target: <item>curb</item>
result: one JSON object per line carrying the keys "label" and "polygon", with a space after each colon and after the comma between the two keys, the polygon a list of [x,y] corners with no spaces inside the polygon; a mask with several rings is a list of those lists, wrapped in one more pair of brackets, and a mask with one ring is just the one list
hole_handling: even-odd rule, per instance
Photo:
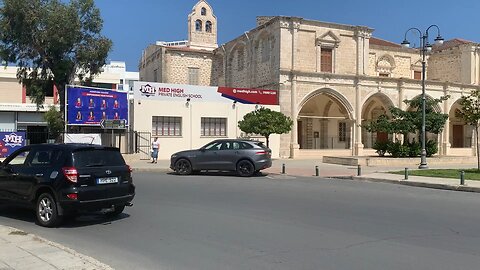
{"label": "curb", "polygon": [[349,176],[343,177],[332,177],[330,178],[339,179],[349,180],[364,181],[373,182],[388,183],[393,184],[410,186],[427,188],[436,189],[456,191],[467,192],[480,193],[480,188],[477,187],[461,186],[462,185],[454,186],[446,184],[438,184],[432,183],[418,182],[407,180],[395,180],[376,178],[367,177]]}

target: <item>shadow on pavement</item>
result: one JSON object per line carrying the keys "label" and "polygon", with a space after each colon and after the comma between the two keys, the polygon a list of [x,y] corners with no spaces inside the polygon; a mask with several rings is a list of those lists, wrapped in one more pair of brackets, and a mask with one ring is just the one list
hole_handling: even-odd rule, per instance
{"label": "shadow on pavement", "polygon": [[[108,225],[115,221],[118,221],[130,217],[130,214],[123,213],[113,218],[108,217],[101,211],[97,211],[99,212],[94,212],[82,214],[74,217],[65,217],[63,222],[57,227],[62,228],[76,228],[94,225]],[[22,221],[32,223],[36,223],[35,212],[30,209],[7,205],[2,205],[0,208],[0,216],[11,219],[21,220]]]}
{"label": "shadow on pavement", "polygon": [[[228,171],[215,171],[211,170],[213,171],[203,171],[190,174],[192,175],[187,175],[187,177],[190,176],[219,176],[217,177],[224,176],[229,176],[241,178],[244,178],[244,177],[239,176],[236,172]],[[259,172],[250,177],[245,177],[245,178],[264,177],[268,175],[268,173],[261,172]],[[166,174],[171,175],[176,175],[180,177],[186,177],[173,172],[169,172]]]}

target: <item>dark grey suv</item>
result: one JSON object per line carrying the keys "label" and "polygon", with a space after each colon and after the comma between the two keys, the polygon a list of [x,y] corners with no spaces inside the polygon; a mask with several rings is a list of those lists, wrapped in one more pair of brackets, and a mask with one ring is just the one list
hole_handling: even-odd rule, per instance
{"label": "dark grey suv", "polygon": [[58,225],[63,217],[76,215],[79,211],[92,211],[109,208],[108,216],[116,216],[123,212],[125,206],[130,206],[135,194],[135,187],[132,180],[131,169],[125,162],[118,148],[100,146],[84,144],[41,144],[23,147],[13,153],[0,165],[0,203],[7,203],[26,206],[35,209],[38,224],[43,226],[50,227]]}
{"label": "dark grey suv", "polygon": [[269,168],[272,164],[271,157],[271,150],[263,144],[263,142],[248,140],[226,139],[224,140],[216,140],[196,150],[190,150],[178,152],[172,155],[170,168],[179,174],[186,175],[204,170],[235,171],[241,176],[249,177],[263,169]]}

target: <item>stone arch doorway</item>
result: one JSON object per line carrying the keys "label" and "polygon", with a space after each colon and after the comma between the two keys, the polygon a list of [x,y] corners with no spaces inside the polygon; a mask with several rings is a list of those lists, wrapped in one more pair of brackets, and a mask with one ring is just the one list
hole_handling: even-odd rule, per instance
{"label": "stone arch doorway", "polygon": [[297,118],[298,120],[298,143],[301,149],[351,149],[353,134],[352,108],[344,96],[331,89],[320,89],[308,95],[300,105],[299,113]]}
{"label": "stone arch doorway", "polygon": [[[386,95],[382,93],[375,93],[366,100],[362,108],[362,125],[364,125],[374,121],[383,115],[391,116],[390,115],[389,107],[395,106],[394,105],[390,98]],[[364,146],[364,148],[372,148],[375,142],[379,141],[384,142],[393,139],[393,135],[382,132],[369,132],[364,128],[362,126],[362,143]]]}
{"label": "stone arch doorway", "polygon": [[460,100],[457,100],[452,106],[449,112],[449,130],[451,131],[449,135],[449,142],[451,148],[472,148],[472,141],[474,130],[472,126],[466,124],[462,118],[457,114],[461,109]]}

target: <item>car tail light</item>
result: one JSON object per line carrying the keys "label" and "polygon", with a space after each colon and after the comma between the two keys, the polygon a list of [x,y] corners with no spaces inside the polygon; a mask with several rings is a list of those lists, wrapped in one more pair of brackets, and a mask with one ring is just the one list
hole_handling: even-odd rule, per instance
{"label": "car tail light", "polygon": [[256,151],[257,152],[254,154],[258,155],[265,155],[269,153],[266,151]]}
{"label": "car tail light", "polygon": [[78,194],[74,193],[70,193],[72,194],[67,194],[67,196],[69,199],[76,200],[78,199]]}
{"label": "car tail light", "polygon": [[65,167],[63,168],[62,169],[63,173],[66,178],[73,183],[77,183],[78,175],[78,173],[75,167]]}

